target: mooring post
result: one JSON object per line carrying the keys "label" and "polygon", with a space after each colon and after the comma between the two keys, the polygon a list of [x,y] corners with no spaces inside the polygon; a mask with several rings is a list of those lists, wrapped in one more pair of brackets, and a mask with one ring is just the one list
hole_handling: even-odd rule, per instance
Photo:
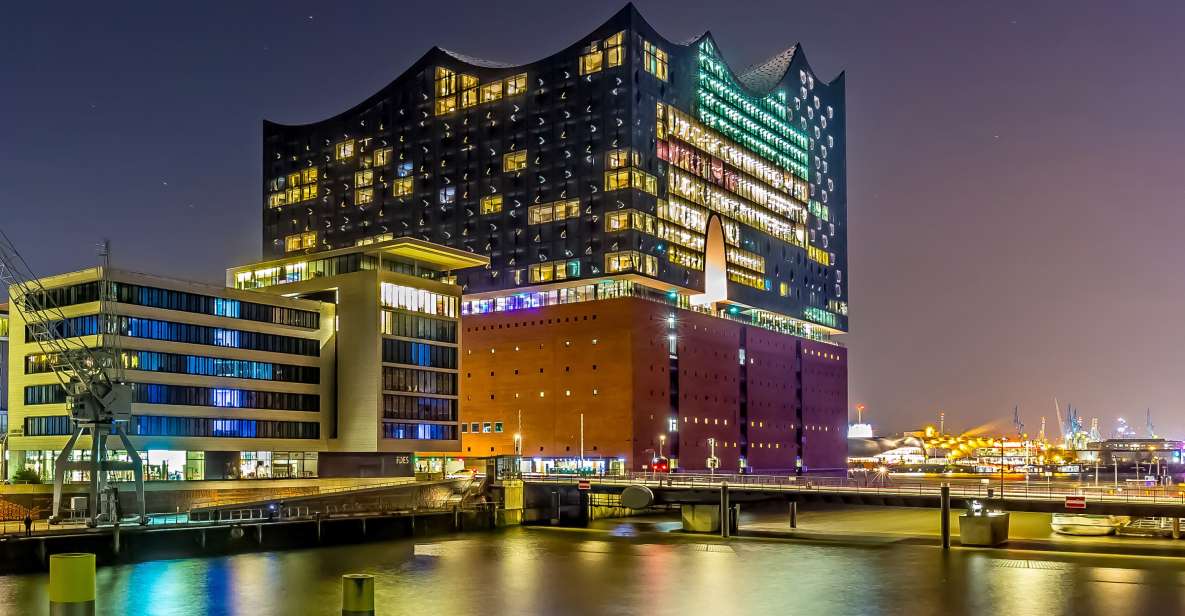
{"label": "mooring post", "polygon": [[96,611],[95,555],[87,553],[52,554],[49,558],[49,612],[50,616],[67,615],[94,615]]}
{"label": "mooring post", "polygon": [[372,575],[362,574],[347,574],[342,576],[342,597],[341,612],[343,616],[375,616],[374,591],[374,579]]}
{"label": "mooring post", "polygon": [[942,545],[943,549],[950,549],[950,487],[949,483],[943,483],[940,489],[941,497],[940,496],[941,506],[941,527]]}
{"label": "mooring post", "polygon": [[730,507],[728,486],[727,482],[722,482],[720,488],[719,506],[720,532],[722,538],[729,538],[731,533],[730,515],[731,511]]}
{"label": "mooring post", "polygon": [[1181,529],[1180,518],[1174,515],[1172,519],[1172,539],[1180,539],[1181,535]]}
{"label": "mooring post", "polygon": [[789,504],[789,525],[791,529],[797,529],[797,504],[796,500],[791,500]]}

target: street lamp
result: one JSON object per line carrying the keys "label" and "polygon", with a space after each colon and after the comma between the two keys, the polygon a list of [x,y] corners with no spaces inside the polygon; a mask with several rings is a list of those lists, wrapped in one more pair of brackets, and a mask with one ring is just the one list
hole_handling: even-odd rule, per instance
{"label": "street lamp", "polygon": [[666,434],[661,434],[657,437],[659,438],[659,443],[658,458],[663,458],[663,447],[665,444],[666,438]]}

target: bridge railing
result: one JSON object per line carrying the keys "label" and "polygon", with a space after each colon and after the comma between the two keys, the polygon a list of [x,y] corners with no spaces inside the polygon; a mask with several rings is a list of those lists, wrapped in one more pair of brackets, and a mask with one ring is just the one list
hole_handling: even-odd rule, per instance
{"label": "bridge railing", "polygon": [[[804,492],[890,496],[939,496],[942,488],[939,482],[905,481],[882,479],[873,480],[838,477],[804,477],[743,474],[665,473],[628,473],[623,475],[579,477],[567,475],[524,475],[525,481],[571,485],[583,480],[602,485],[645,485],[650,487],[717,489],[726,482],[730,487],[793,493]],[[1171,505],[1185,506],[1185,488],[1178,486],[1096,486],[1088,485],[1070,486],[1012,481],[1004,484],[980,481],[975,483],[951,482],[950,491],[953,498],[986,500],[1003,498],[1011,500],[1062,501],[1068,496],[1085,496],[1088,501],[1111,503]]]}

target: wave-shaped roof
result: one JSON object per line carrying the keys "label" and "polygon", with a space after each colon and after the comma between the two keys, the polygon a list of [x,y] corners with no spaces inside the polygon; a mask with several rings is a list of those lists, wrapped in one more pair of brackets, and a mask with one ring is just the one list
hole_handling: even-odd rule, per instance
{"label": "wave-shaped roof", "polygon": [[750,90],[767,92],[773,89],[782,81],[789,69],[799,48],[798,43],[764,61],[754,65],[737,75],[738,81]]}

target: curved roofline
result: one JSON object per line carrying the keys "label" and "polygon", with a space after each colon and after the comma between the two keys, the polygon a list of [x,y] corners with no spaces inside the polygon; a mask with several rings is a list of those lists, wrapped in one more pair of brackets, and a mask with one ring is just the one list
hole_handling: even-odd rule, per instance
{"label": "curved roofline", "polygon": [[[337,114],[316,121],[289,124],[263,119],[264,125],[282,128],[300,128],[332,121],[353,114],[382,100],[386,91],[398,81],[441,60],[464,64],[474,72],[495,71],[514,71],[564,55],[581,46],[581,42],[592,34],[618,22],[625,22],[632,25],[635,20],[645,26],[656,35],[658,41],[666,45],[691,49],[698,46],[706,39],[710,41],[735,83],[751,96],[766,97],[783,83],[793,64],[800,58],[803,66],[818,80],[818,76],[808,61],[799,43],[747,68],[739,75],[724,57],[720,46],[710,30],[684,43],[673,41],[663,35],[644,18],[632,2],[628,2],[624,7],[595,28],[577,38],[577,42],[549,55],[526,63],[512,64],[490,61],[434,46],[392,80],[361,102]],[[769,87],[762,90],[751,87],[751,80],[743,77],[751,71],[776,61],[787,52],[791,52],[777,80]],[[822,83],[829,87],[842,82],[844,75],[843,70],[831,80]]]}

